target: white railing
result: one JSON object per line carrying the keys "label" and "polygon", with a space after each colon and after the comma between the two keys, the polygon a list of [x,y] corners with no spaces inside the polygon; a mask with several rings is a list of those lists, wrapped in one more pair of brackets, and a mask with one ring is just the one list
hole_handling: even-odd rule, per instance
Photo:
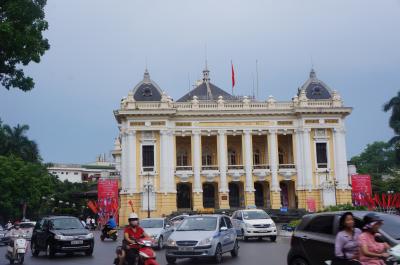
{"label": "white railing", "polygon": [[256,102],[248,101],[250,102],[236,101],[226,101],[218,103],[217,101],[177,102],[127,102],[126,109],[165,109],[188,110],[215,110],[219,109],[228,110],[248,109],[259,110],[290,110],[298,107],[303,108],[331,108],[339,105],[335,104],[333,100],[322,100],[314,101],[308,100],[305,102],[300,102],[302,103],[292,101],[272,102]]}
{"label": "white railing", "polygon": [[270,166],[266,164],[256,164],[258,165],[253,165],[253,168],[254,170],[259,169],[270,169]]}
{"label": "white railing", "polygon": [[279,169],[294,169],[296,168],[295,164],[279,164]]}
{"label": "white railing", "polygon": [[192,166],[176,166],[176,171],[192,171]]}
{"label": "white railing", "polygon": [[228,170],[243,170],[244,168],[244,166],[242,165],[228,165]]}
{"label": "white railing", "polygon": [[219,169],[218,165],[203,165],[202,167],[202,171],[218,171]]}

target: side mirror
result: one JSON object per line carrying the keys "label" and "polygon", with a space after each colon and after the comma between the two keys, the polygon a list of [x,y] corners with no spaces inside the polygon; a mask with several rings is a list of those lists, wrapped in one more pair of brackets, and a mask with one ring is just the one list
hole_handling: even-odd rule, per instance
{"label": "side mirror", "polygon": [[165,228],[167,228],[167,229],[171,227],[169,224],[166,224]]}
{"label": "side mirror", "polygon": [[228,228],[224,226],[220,228],[221,233],[223,231],[227,231],[228,229]]}

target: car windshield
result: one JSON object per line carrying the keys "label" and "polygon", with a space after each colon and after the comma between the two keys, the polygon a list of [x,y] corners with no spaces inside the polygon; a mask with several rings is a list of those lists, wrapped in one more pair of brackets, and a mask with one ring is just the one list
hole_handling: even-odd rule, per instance
{"label": "car windshield", "polygon": [[82,224],[78,219],[74,218],[59,218],[51,221],[52,223],[52,229],[58,230],[65,229],[81,229],[83,228]]}
{"label": "car windshield", "polygon": [[187,218],[182,221],[182,223],[178,226],[177,231],[212,231],[216,230],[217,222],[217,217],[190,217],[192,218]]}
{"label": "car windshield", "polygon": [[270,219],[270,217],[266,212],[262,211],[244,211],[243,214],[243,218],[246,220],[263,219]]}
{"label": "car windshield", "polygon": [[140,226],[143,228],[163,228],[163,220],[151,219],[140,220]]}
{"label": "car windshield", "polygon": [[400,217],[395,215],[389,215],[385,214],[380,216],[383,220],[383,224],[381,228],[382,230],[393,238],[397,240],[400,240],[400,228],[399,230],[400,224]]}

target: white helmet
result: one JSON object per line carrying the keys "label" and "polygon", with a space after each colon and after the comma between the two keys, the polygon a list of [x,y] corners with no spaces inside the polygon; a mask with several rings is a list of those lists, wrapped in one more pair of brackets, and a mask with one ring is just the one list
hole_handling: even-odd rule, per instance
{"label": "white helmet", "polygon": [[138,220],[136,219],[139,219],[137,214],[135,213],[130,213],[128,219],[129,220],[134,219]]}

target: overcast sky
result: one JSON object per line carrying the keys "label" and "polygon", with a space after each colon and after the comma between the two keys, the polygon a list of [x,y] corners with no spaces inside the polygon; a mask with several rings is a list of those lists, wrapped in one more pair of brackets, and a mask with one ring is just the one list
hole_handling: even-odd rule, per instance
{"label": "overcast sky", "polygon": [[264,100],[271,94],[279,100],[290,100],[309,75],[312,62],[319,78],[341,93],[346,105],[354,107],[354,111],[347,121],[347,145],[349,157],[359,153],[367,144],[377,140],[388,140],[392,135],[387,122],[389,115],[382,112],[382,105],[400,90],[400,0],[373,1],[365,0],[306,1],[228,0],[158,0],[122,0],[114,1],[92,0],[49,0],[45,11],[50,28],[45,34],[52,46],[39,64],[30,64],[26,71],[35,79],[36,85],[33,91],[25,93],[16,89],[9,91],[0,88],[0,119],[14,126],[18,123],[30,125],[29,136],[39,143],[41,153],[45,161],[83,163],[93,161],[98,153],[109,153],[118,134],[117,125],[112,111],[118,108],[120,100],[141,80],[147,62],[151,77],[176,100],[188,90],[188,82],[200,78],[204,65],[206,44],[211,79],[213,83],[226,90],[230,91],[230,63],[232,59],[236,69],[237,94],[251,94],[256,59],[259,67],[259,98]]}

